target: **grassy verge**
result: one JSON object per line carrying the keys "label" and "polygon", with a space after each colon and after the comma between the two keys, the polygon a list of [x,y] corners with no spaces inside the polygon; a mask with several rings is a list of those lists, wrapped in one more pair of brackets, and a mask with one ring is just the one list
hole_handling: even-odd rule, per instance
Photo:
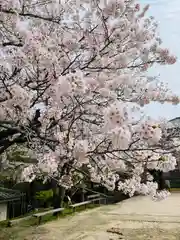
{"label": "grassy verge", "polygon": [[[8,221],[6,221],[0,222],[0,240],[27,240],[32,239],[26,236],[33,236],[35,230],[37,235],[37,224],[38,220],[36,218],[32,217],[30,219],[24,220],[18,223],[11,227],[7,227],[8,225]],[[64,218],[67,216],[77,214],[75,213],[79,212],[94,208],[100,206],[97,204],[90,204],[86,206],[86,209],[84,206],[80,206],[76,208],[76,212],[74,213],[71,208],[66,208],[62,213],[57,216],[53,216],[53,214],[49,214],[42,217],[41,225],[42,225],[47,222],[55,220],[60,218]],[[43,212],[42,209],[41,212]]]}
{"label": "grassy verge", "polygon": [[180,188],[171,188],[170,191],[173,192],[180,192]]}

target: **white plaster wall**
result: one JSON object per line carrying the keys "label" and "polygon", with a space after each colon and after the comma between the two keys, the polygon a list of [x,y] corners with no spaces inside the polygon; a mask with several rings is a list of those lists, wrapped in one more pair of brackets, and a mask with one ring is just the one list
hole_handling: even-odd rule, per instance
{"label": "white plaster wall", "polygon": [[0,221],[3,221],[7,219],[7,203],[0,203]]}

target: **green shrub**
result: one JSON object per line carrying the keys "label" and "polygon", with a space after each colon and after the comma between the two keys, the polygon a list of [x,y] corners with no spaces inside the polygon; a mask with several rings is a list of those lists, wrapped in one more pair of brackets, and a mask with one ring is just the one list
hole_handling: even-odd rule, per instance
{"label": "green shrub", "polygon": [[41,191],[36,193],[36,198],[37,200],[41,200],[46,201],[53,197],[53,191],[51,190],[47,190],[45,191]]}
{"label": "green shrub", "polygon": [[51,206],[52,202],[53,195],[53,191],[51,190],[45,190],[47,191],[43,191],[37,192],[35,198],[40,202],[40,206],[41,205],[45,208]]}
{"label": "green shrub", "polygon": [[170,184],[171,188],[180,188],[180,179],[172,179],[174,180],[170,180]]}

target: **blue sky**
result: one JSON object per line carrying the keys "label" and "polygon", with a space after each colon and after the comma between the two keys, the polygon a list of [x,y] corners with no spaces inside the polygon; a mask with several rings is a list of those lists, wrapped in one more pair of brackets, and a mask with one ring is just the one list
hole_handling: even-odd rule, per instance
{"label": "blue sky", "polygon": [[[176,94],[180,95],[180,0],[138,0],[143,4],[150,4],[149,14],[155,17],[159,24],[159,31],[163,41],[163,45],[170,49],[172,53],[178,57],[178,60],[176,64],[167,66],[158,66],[150,72],[155,75],[160,75],[161,82],[162,81],[168,82],[169,86]],[[176,106],[169,104],[160,104],[154,103],[149,105],[145,108],[145,112],[157,119],[160,116],[165,117],[169,119],[174,118],[180,116],[180,104]]]}

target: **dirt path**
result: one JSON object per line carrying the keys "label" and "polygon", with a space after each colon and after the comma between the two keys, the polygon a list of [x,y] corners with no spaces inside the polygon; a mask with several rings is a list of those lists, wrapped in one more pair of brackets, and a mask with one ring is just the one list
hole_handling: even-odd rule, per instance
{"label": "dirt path", "polygon": [[[180,193],[176,193],[169,197],[169,199],[159,202],[152,202],[152,200],[146,197],[136,197],[115,205],[105,206],[84,212],[78,213],[74,216],[70,216],[64,219],[60,219],[46,224],[38,228],[39,234],[34,235],[34,239],[45,240],[114,240],[119,239],[136,240],[140,239],[145,240],[151,239],[156,240],[162,239],[173,240],[173,239],[180,240]],[[106,232],[108,230],[112,230],[116,232],[119,231],[119,234]]]}

